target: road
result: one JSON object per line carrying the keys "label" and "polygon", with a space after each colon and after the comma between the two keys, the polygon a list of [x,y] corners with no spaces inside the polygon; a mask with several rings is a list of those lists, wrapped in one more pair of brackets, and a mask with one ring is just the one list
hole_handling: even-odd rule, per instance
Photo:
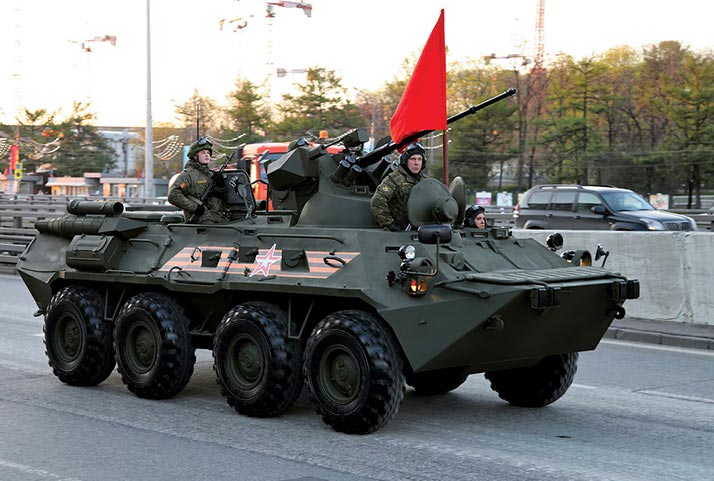
{"label": "road", "polygon": [[474,375],[458,390],[440,397],[423,397],[408,389],[397,418],[377,433],[365,436],[349,436],[331,431],[314,413],[304,394],[292,410],[278,418],[260,419],[239,416],[224,401],[215,382],[209,352],[199,351],[195,375],[182,394],[168,401],[143,400],[127,392],[116,372],[97,388],[73,388],[60,383],[49,371],[42,342],[42,319],[31,316],[36,308],[18,276],[0,276],[0,479],[4,481],[185,480],[295,481],[428,480],[569,480],[714,480],[714,352],[603,340],[596,351],[581,354],[576,382],[562,399],[545,409],[512,408],[497,398],[481,375]]}

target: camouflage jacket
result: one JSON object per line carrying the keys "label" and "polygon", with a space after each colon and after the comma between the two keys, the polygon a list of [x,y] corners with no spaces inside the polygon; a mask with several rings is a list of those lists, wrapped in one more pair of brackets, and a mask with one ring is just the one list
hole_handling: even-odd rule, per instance
{"label": "camouflage jacket", "polygon": [[[168,202],[184,210],[184,218],[188,220],[193,212],[198,208],[200,198],[210,182],[212,175],[211,170],[195,161],[189,161],[184,169],[175,180],[169,191]],[[205,213],[198,218],[198,223],[207,224],[216,224],[228,222],[231,218],[225,201],[227,191],[225,187],[214,187],[213,194],[204,202]]]}
{"label": "camouflage jacket", "polygon": [[408,200],[412,189],[422,178],[421,174],[416,178],[407,172],[402,165],[397,170],[388,175],[377,188],[371,200],[370,207],[379,225],[384,229],[388,229],[392,226],[399,227],[399,229],[404,229],[409,225],[407,206]]}

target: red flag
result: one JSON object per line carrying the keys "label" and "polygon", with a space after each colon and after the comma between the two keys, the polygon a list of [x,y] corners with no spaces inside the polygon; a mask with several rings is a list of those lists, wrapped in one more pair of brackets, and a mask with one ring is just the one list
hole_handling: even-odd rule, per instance
{"label": "red flag", "polygon": [[425,130],[445,130],[447,126],[446,105],[446,65],[444,23],[444,12],[442,8],[440,16],[419,58],[398,106],[391,120],[390,131],[393,141],[398,144],[409,135]]}
{"label": "red flag", "polygon": [[18,163],[19,159],[19,146],[17,145],[11,145],[10,148],[10,170],[13,171],[16,169],[16,164]]}

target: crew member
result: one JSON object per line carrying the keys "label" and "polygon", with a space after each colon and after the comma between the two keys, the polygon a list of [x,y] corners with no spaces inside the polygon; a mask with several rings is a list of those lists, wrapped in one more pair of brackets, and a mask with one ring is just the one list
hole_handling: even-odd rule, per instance
{"label": "crew member", "polygon": [[483,229],[486,228],[485,208],[481,206],[474,204],[466,209],[465,213],[464,222],[464,227],[471,227]]}
{"label": "crew member", "polygon": [[[197,141],[191,144],[188,153],[189,160],[184,169],[175,180],[169,191],[168,200],[171,204],[183,209],[186,222],[195,212],[198,217],[197,223],[206,224],[216,224],[227,223],[231,218],[225,201],[227,192],[225,180],[220,172],[211,171],[208,167],[212,154],[212,144],[208,138],[200,137]],[[214,183],[213,193],[202,203],[200,199],[210,182]]]}
{"label": "crew member", "polygon": [[423,176],[422,172],[426,163],[425,150],[421,144],[414,143],[407,146],[401,155],[399,168],[392,172],[381,182],[371,200],[371,209],[378,223],[383,229],[393,231],[401,231],[406,229],[409,224],[407,207],[409,196],[413,187],[422,180]]}

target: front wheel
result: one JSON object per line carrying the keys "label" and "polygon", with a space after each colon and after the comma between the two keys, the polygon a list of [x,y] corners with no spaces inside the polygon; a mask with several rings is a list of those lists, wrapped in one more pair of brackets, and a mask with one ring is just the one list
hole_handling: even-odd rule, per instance
{"label": "front wheel", "polygon": [[404,395],[404,379],[401,359],[391,335],[377,319],[366,312],[351,310],[337,312],[328,316],[317,324],[307,342],[303,369],[310,399],[324,422],[337,431],[354,434],[364,434],[372,432],[382,427],[395,416]]}
{"label": "front wheel", "polygon": [[121,309],[117,318],[115,330],[115,340],[116,360],[122,380],[129,390],[140,397],[152,399],[164,399],[172,397],[179,393],[188,383],[192,374],[195,361],[195,351],[191,344],[190,335],[190,322],[183,309],[176,300],[166,294],[154,292],[145,292],[131,297]]}
{"label": "front wheel", "polygon": [[288,322],[286,313],[277,306],[263,302],[249,302],[237,306],[227,313],[220,323],[215,334],[213,354],[216,379],[222,394],[230,405],[239,413],[257,417],[268,417],[277,415],[289,409],[295,402],[301,391],[302,381],[300,348],[298,341],[288,338]]}
{"label": "front wheel", "polygon": [[554,402],[564,395],[572,383],[577,370],[578,352],[547,356],[534,366],[497,371],[488,372],[484,375],[490,382],[492,390],[498,393],[500,398],[515,406],[526,407],[542,407]]}
{"label": "front wheel", "polygon": [[60,381],[73,386],[94,386],[106,380],[113,370],[115,365],[112,344],[112,329],[111,322],[104,319],[104,301],[102,295],[96,290],[81,286],[66,286],[52,297],[47,307],[43,331],[47,357],[54,374]]}

